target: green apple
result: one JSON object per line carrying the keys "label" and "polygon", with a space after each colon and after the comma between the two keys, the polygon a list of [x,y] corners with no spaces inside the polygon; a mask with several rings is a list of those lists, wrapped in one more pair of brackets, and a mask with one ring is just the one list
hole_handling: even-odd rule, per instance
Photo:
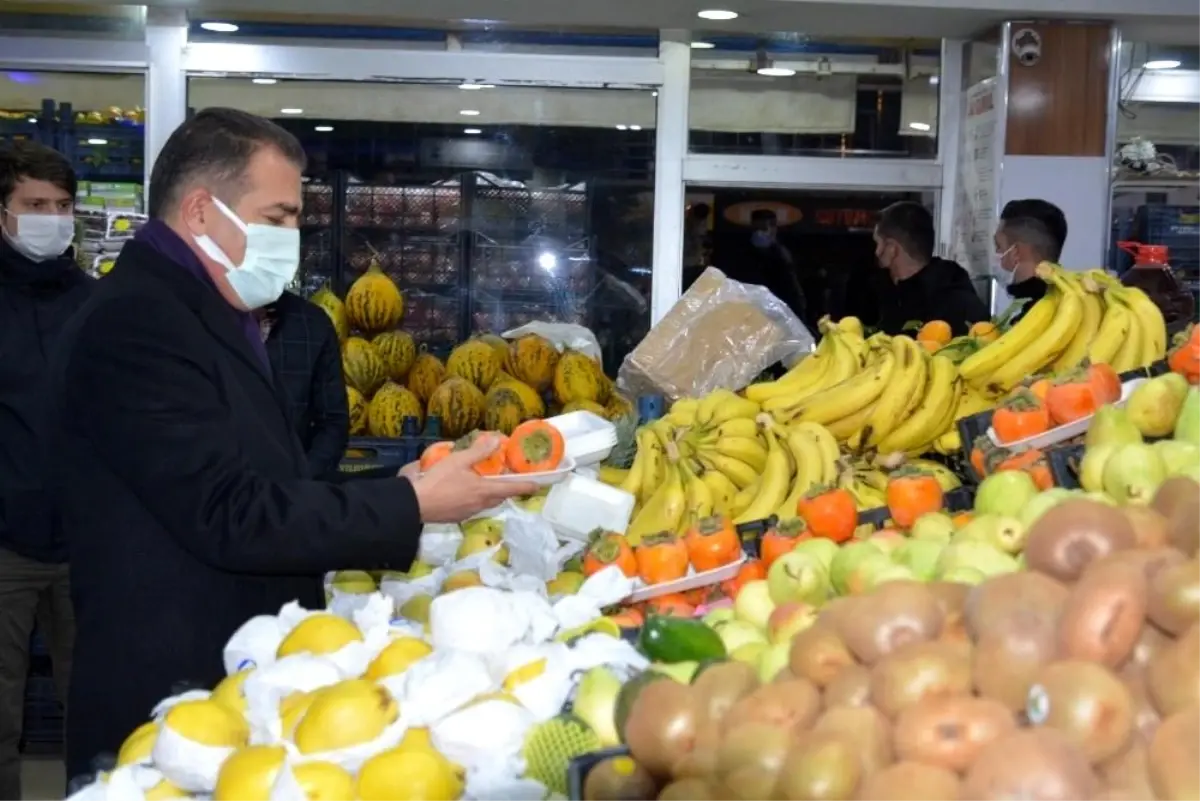
{"label": "green apple", "polygon": [[768,619],[776,605],[771,596],[767,580],[755,580],[746,583],[738,593],[734,605],[735,615],[737,619],[751,624],[761,631],[765,631]]}
{"label": "green apple", "polygon": [[777,607],[772,613],[768,621],[767,630],[768,638],[771,643],[790,642],[795,635],[814,625],[820,610],[816,607],[802,602],[788,602]]}
{"label": "green apple", "polygon": [[943,543],[949,542],[956,528],[951,516],[944,512],[930,512],[919,517],[914,523],[910,532],[910,539]]}
{"label": "green apple", "polygon": [[776,605],[791,602],[801,602],[816,605],[823,603],[828,597],[830,587],[827,572],[814,555],[792,551],[781,555],[772,563],[767,575],[768,592],[771,600]]}
{"label": "green apple", "polygon": [[889,581],[915,581],[917,577],[912,570],[904,565],[890,563],[869,573],[866,578],[867,584],[866,591],[870,591]]}
{"label": "green apple", "polygon": [[939,577],[943,578],[958,567],[970,567],[988,576],[1017,571],[1017,563],[1013,557],[988,543],[972,540],[957,540],[946,546],[938,561],[936,572]]}
{"label": "green apple", "polygon": [[718,625],[735,619],[735,612],[733,606],[725,606],[712,610],[702,617],[702,621],[707,625],[714,628]]}
{"label": "green apple", "polygon": [[767,640],[763,630],[756,627],[751,624],[741,620],[735,620],[717,625],[714,629],[725,646],[727,653],[732,653],[744,645],[756,643],[766,644]]}
{"label": "green apple", "polygon": [[1200,447],[1190,442],[1178,440],[1165,439],[1154,443],[1152,447],[1157,451],[1165,467],[1168,477],[1193,475],[1200,466]]}
{"label": "green apple", "polygon": [[831,540],[823,537],[811,537],[802,540],[794,546],[793,551],[814,556],[822,565],[828,574],[831,565],[840,548],[838,544]]}
{"label": "green apple", "polygon": [[754,642],[745,644],[731,652],[730,656],[733,660],[745,663],[757,669],[759,663],[763,655],[770,646],[764,641],[762,642]]}
{"label": "green apple", "polygon": [[1159,454],[1152,446],[1143,443],[1122,445],[1115,450],[1105,463],[1103,473],[1104,492],[1122,504],[1137,504],[1144,505],[1150,503],[1158,487],[1166,478],[1166,468]]}
{"label": "green apple", "polygon": [[868,537],[866,541],[877,546],[884,554],[890,556],[902,545],[906,542],[908,538],[900,532],[894,529],[885,529],[875,533]]}
{"label": "green apple", "polygon": [[1027,530],[1037,520],[1051,508],[1074,496],[1071,491],[1063,488],[1055,487],[1044,491],[1030,500],[1018,515],[1018,519]]}
{"label": "green apple", "polygon": [[892,558],[895,563],[911,570],[918,580],[927,581],[933,580],[937,562],[945,546],[943,541],[911,539],[893,553]]}
{"label": "green apple", "polygon": [[880,560],[887,562],[887,557],[877,545],[868,541],[852,541],[842,545],[832,561],[829,572],[831,584],[835,592],[842,595],[849,593],[848,581],[853,575],[857,576],[857,570],[861,562],[869,560]]}
{"label": "green apple", "polygon": [[771,682],[784,670],[789,666],[791,647],[790,640],[769,645],[759,656],[757,666],[759,680],[764,684]]}
{"label": "green apple", "polygon": [[1024,547],[1027,531],[1026,527],[1016,518],[999,515],[985,514],[976,517],[955,535],[954,542],[964,542],[969,541],[989,544],[1006,553],[1013,554],[1020,552]]}
{"label": "green apple", "polygon": [[1039,491],[1031,476],[1027,472],[1016,470],[1007,470],[990,475],[981,482],[977,490],[974,506],[976,514],[1016,515]]}

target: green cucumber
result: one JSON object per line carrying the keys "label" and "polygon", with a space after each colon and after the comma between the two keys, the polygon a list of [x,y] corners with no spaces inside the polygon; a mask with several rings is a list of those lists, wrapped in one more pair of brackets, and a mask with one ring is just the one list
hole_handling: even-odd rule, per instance
{"label": "green cucumber", "polygon": [[643,625],[639,636],[638,649],[653,662],[668,663],[689,662],[702,662],[727,656],[725,646],[715,631],[699,620],[661,616],[650,616]]}

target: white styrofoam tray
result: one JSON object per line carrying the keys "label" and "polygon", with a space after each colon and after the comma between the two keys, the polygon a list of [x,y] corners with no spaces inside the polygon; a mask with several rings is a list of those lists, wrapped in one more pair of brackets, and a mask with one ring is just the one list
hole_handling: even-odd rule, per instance
{"label": "white styrofoam tray", "polygon": [[668,582],[647,586],[635,591],[624,600],[629,603],[637,603],[668,594],[685,592],[707,586],[715,585],[735,577],[747,559],[743,552],[742,557],[734,562],[712,570],[698,573],[694,572],[683,578]]}
{"label": "white styrofoam tray", "polygon": [[572,458],[577,466],[586,466],[600,462],[607,458],[617,443],[616,429],[614,425],[598,415],[585,411],[578,411],[545,419],[558,430],[564,437],[566,455]]}
{"label": "white styrofoam tray", "polygon": [[599,529],[607,531],[624,532],[628,526],[636,500],[632,494],[579,474],[573,474],[552,489],[548,495],[542,513],[557,534],[564,538],[586,543],[592,531]]}
{"label": "white styrofoam tray", "polygon": [[552,471],[532,473],[508,473],[492,476],[486,476],[486,480],[508,482],[530,482],[542,486],[554,485],[566,479],[576,467],[576,463],[569,455],[565,455],[557,469]]}
{"label": "white styrofoam tray", "polygon": [[[1043,449],[1083,434],[1087,431],[1094,415],[1090,415],[1074,422],[1056,427],[1042,434],[1007,444],[1001,443],[993,428],[989,426],[987,434],[992,443],[1007,450],[1018,453],[1033,449]],[[1121,398],[1110,405],[1123,407],[1134,390],[1148,379],[1136,378],[1122,384]]]}

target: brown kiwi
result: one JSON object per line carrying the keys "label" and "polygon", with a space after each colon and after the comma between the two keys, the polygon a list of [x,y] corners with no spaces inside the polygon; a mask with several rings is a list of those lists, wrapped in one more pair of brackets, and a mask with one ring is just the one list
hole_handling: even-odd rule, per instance
{"label": "brown kiwi", "polygon": [[971,586],[963,584],[941,581],[928,583],[928,587],[938,601],[943,614],[943,625],[939,639],[944,641],[959,642],[968,640],[965,623],[965,603]]}
{"label": "brown kiwi", "polygon": [[[775,797],[795,801],[845,801],[853,798],[862,778],[863,768],[858,745],[852,737],[840,732],[807,733],[794,743],[779,774]],[[762,794],[759,798],[770,797]]]}
{"label": "brown kiwi", "polygon": [[1030,528],[1024,552],[1028,568],[1068,583],[1075,581],[1091,561],[1117,551],[1132,548],[1137,544],[1133,526],[1120,510],[1098,502],[1084,499],[1074,499],[1055,506],[1040,517]]}
{"label": "brown kiwi", "polygon": [[972,690],[971,649],[967,644],[934,641],[913,643],[898,649],[882,659],[872,668],[871,685],[871,701],[882,713],[893,718],[904,709],[925,698],[939,696],[968,695]]}
{"label": "brown kiwi", "polygon": [[828,709],[841,705],[852,706],[864,706],[870,702],[870,683],[871,671],[864,666],[856,664],[843,669],[836,678],[823,689],[823,708]]}
{"label": "brown kiwi", "polygon": [[1107,786],[1137,799],[1155,798],[1150,782],[1148,766],[1148,745],[1135,739],[1124,751],[1095,767],[1100,778]]}
{"label": "brown kiwi", "polygon": [[1154,578],[1150,585],[1147,614],[1151,622],[1168,633],[1178,636],[1200,619],[1200,560],[1193,558],[1186,562],[1163,568]]}
{"label": "brown kiwi", "polygon": [[624,729],[625,742],[629,746],[632,757],[657,779],[662,780],[670,778],[673,766],[694,747],[699,715],[694,695],[690,686],[668,680],[651,682],[643,688],[631,705]]}
{"label": "brown kiwi", "polygon": [[723,733],[750,722],[764,723],[799,734],[810,726],[820,710],[820,693],[810,681],[798,678],[762,686],[739,700],[731,707],[721,723]]}
{"label": "brown kiwi", "polygon": [[1153,548],[1137,548],[1119,551],[1092,562],[1086,570],[1103,569],[1114,563],[1126,563],[1141,570],[1147,582],[1152,585],[1158,574],[1164,569],[1187,561],[1188,557],[1176,548],[1171,547]]}
{"label": "brown kiwi", "polygon": [[1031,724],[1060,731],[1079,747],[1090,763],[1097,764],[1123,751],[1129,744],[1134,732],[1135,703],[1129,689],[1112,671],[1097,663],[1078,660],[1063,660],[1048,665],[1038,672],[1030,692],[1027,716]]}
{"label": "brown kiwi", "polygon": [[1001,623],[991,628],[977,640],[972,656],[972,670],[974,686],[979,695],[999,701],[1014,713],[1024,711],[1033,677],[1040,668],[1055,658],[1057,649],[1057,627],[1055,619],[1030,610],[1018,610]]}
{"label": "brown kiwi", "polygon": [[813,626],[799,633],[793,638],[789,660],[789,667],[793,675],[810,681],[819,688],[824,688],[839,675],[844,668],[855,665],[856,661],[836,630],[831,627],[821,626]]}
{"label": "brown kiwi", "polygon": [[1044,617],[1050,617],[1056,620],[1064,605],[1069,591],[1061,582],[1041,573],[1022,571],[994,577],[970,589],[964,604],[964,616],[968,632],[975,638],[980,637],[1012,615],[1024,610],[1032,610]]}
{"label": "brown kiwi", "polygon": [[984,801],[1021,798],[1069,801],[1092,798],[1099,788],[1098,780],[1082,751],[1061,732],[1051,729],[1020,729],[985,746],[965,776],[962,797]]}
{"label": "brown kiwi", "polygon": [[657,797],[659,801],[724,801],[723,796],[717,794],[712,784],[702,779],[694,778],[687,778],[674,781],[664,787]]}
{"label": "brown kiwi", "polygon": [[1190,557],[1194,557],[1200,549],[1200,485],[1194,479],[1183,477],[1174,477],[1166,480],[1158,489],[1152,502],[1151,506],[1162,514],[1168,521],[1168,539],[1170,543]]}
{"label": "brown kiwi", "polygon": [[588,772],[584,782],[583,793],[583,801],[639,801],[657,795],[658,785],[648,771],[628,756],[616,756],[603,760],[592,767]]}
{"label": "brown kiwi", "polygon": [[701,721],[697,726],[693,748],[675,761],[671,769],[671,775],[674,779],[691,778],[709,779],[715,767],[717,749],[721,738],[719,724],[709,721]]}
{"label": "brown kiwi", "polygon": [[1191,706],[1174,713],[1163,721],[1150,744],[1147,756],[1149,778],[1156,797],[1165,801],[1182,801],[1200,798],[1200,773],[1196,766],[1196,758],[1200,748],[1200,708]]}
{"label": "brown kiwi", "polygon": [[858,745],[864,775],[868,776],[892,763],[892,735],[890,723],[878,710],[870,706],[855,707],[840,706],[825,711],[817,720],[812,729],[813,733],[841,733],[853,739]]}
{"label": "brown kiwi", "polygon": [[1130,693],[1134,703],[1134,738],[1148,744],[1162,721],[1150,698],[1144,668],[1130,663],[1123,668],[1119,677]]}
{"label": "brown kiwi", "polygon": [[702,721],[715,723],[719,723],[737,701],[753,692],[760,685],[755,667],[739,661],[727,661],[710,666],[699,674],[692,682],[693,692],[699,706]]}
{"label": "brown kiwi", "polygon": [[1196,658],[1200,650],[1200,625],[1194,625],[1183,634],[1152,657],[1146,668],[1147,689],[1156,710],[1164,718],[1191,707],[1200,702],[1200,659]]}
{"label": "brown kiwi", "polygon": [[1132,505],[1121,508],[1123,512],[1133,526],[1137,548],[1160,548],[1169,544],[1168,533],[1169,523],[1166,517],[1155,509],[1148,506]]}
{"label": "brown kiwi", "polygon": [[939,636],[943,622],[943,614],[936,598],[926,585],[912,581],[892,581],[882,585],[869,595],[860,597],[851,614],[839,617],[838,626],[844,642],[859,661],[870,666],[890,652],[909,643],[933,640]]}
{"label": "brown kiwi", "polygon": [[955,801],[963,797],[961,781],[954,773],[935,766],[911,761],[902,761],[893,764],[867,778],[861,785],[858,798],[874,801]]}
{"label": "brown kiwi", "polygon": [[925,698],[902,711],[894,723],[893,742],[896,758],[901,761],[910,760],[936,766],[959,774],[970,766],[981,749],[998,738],[1006,736],[1017,728],[1013,713],[997,701],[965,695]]}
{"label": "brown kiwi", "polygon": [[722,786],[732,791],[735,798],[749,801],[773,797],[781,770],[794,742],[794,737],[789,729],[753,720],[724,731],[717,753],[714,777]]}
{"label": "brown kiwi", "polygon": [[1072,590],[1063,609],[1058,625],[1059,657],[1088,660],[1116,668],[1128,659],[1140,635],[1147,607],[1147,584],[1143,571],[1127,563],[1114,562],[1095,566],[1087,571]]}

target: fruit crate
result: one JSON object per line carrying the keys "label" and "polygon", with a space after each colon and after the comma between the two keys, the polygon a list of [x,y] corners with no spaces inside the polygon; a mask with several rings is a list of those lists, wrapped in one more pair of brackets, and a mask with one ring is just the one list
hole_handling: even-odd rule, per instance
{"label": "fruit crate", "polygon": [[566,240],[578,240],[585,236],[588,220],[587,190],[583,185],[566,188],[547,188],[531,189],[496,185],[484,176],[477,175],[470,226],[475,232],[499,239],[510,240],[547,235]]}
{"label": "fruit crate", "polygon": [[408,237],[396,232],[381,232],[370,238],[356,233],[346,250],[347,280],[352,282],[375,262],[403,289],[457,287],[459,282],[459,247],[455,237]]}
{"label": "fruit crate", "polygon": [[569,762],[567,779],[568,787],[568,798],[572,801],[584,801],[584,787],[588,773],[597,765],[607,759],[630,755],[630,749],[625,746],[618,746],[582,755],[574,758]]}
{"label": "fruit crate", "polygon": [[459,341],[462,304],[457,291],[443,295],[407,289],[404,293],[405,310],[401,328],[412,336],[416,342],[433,351],[443,350]]}
{"label": "fruit crate", "polygon": [[1056,487],[1068,489],[1080,489],[1079,474],[1079,468],[1086,449],[1085,445],[1079,444],[1056,448],[1049,451],[1048,456],[1051,473]]}
{"label": "fruit crate", "polygon": [[457,232],[460,224],[462,203],[460,188],[453,186],[382,186],[352,185],[345,189],[345,225],[351,229],[370,229],[405,232],[411,235],[418,232],[447,234]]}
{"label": "fruit crate", "polygon": [[61,753],[64,738],[64,711],[57,694],[56,685],[52,677],[44,674],[31,674],[27,677],[23,713],[22,752],[27,754],[47,755]]}
{"label": "fruit crate", "polygon": [[536,321],[586,324],[587,316],[586,308],[576,303],[576,299],[565,299],[561,302],[513,301],[499,299],[482,292],[472,293],[471,304],[471,324],[474,331],[504,331]]}
{"label": "fruit crate", "polygon": [[339,466],[339,471],[343,473],[356,473],[384,468],[398,469],[419,459],[426,448],[442,439],[440,417],[430,417],[422,428],[418,418],[408,417],[403,424],[401,437],[394,439],[363,437],[351,437],[344,457]]}

